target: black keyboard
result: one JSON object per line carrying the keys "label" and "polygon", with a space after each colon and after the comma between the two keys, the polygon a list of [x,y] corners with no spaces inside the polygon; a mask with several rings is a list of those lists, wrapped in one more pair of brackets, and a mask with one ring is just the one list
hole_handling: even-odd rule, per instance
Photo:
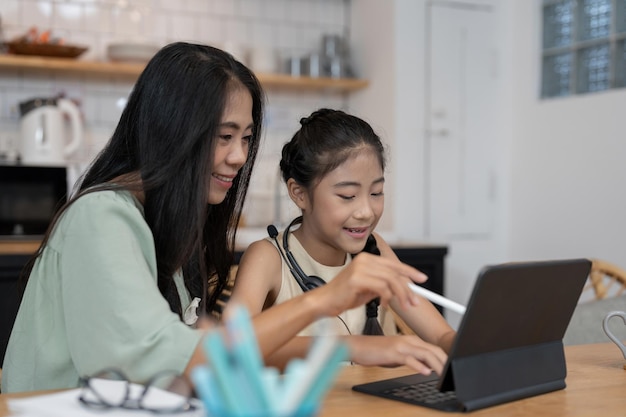
{"label": "black keyboard", "polygon": [[426,405],[433,405],[444,402],[456,401],[456,396],[454,391],[440,392],[437,387],[438,380],[433,380],[404,386],[387,390],[383,392],[389,397],[395,397],[399,400],[418,404],[419,403]]}
{"label": "black keyboard", "polygon": [[353,386],[353,390],[364,393],[411,404],[443,411],[460,412],[464,411],[464,405],[457,399],[455,391],[447,391],[441,392],[438,388],[438,380],[435,374],[430,375],[412,374],[406,376],[377,381]]}

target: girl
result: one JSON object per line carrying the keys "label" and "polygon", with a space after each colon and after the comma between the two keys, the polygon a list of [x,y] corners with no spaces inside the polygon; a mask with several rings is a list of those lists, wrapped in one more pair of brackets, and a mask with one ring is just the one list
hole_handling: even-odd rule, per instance
{"label": "girl", "polygon": [[[301,120],[301,128],[283,148],[280,168],[291,198],[302,212],[302,217],[297,219],[281,234],[253,243],[246,251],[240,263],[233,293],[233,300],[245,304],[253,315],[308,292],[308,287],[324,287],[324,281],[330,283],[344,276],[357,280],[390,262],[399,262],[391,247],[374,230],[383,212],[384,200],[384,149],[379,138],[365,121],[340,111],[322,109]],[[391,307],[419,336],[396,336],[392,315],[382,309],[379,316],[388,337],[361,336],[366,320],[366,309],[362,306],[341,313],[334,322],[336,333],[345,335],[351,349],[353,362],[370,365],[408,365],[420,372],[441,371],[455,333],[430,302],[420,298],[419,304],[407,309],[402,308],[396,299],[391,300]],[[270,358],[275,365],[282,366],[293,356],[304,355],[309,342],[308,338],[298,337]],[[371,271],[355,270],[352,266],[366,254],[353,255],[363,250],[372,235],[381,255]],[[299,334],[310,337],[318,331],[313,327],[309,327]],[[376,306],[368,305],[367,317],[374,315]],[[291,230],[299,222],[300,228]]]}
{"label": "girl", "polygon": [[[197,301],[202,315],[211,312],[227,280],[233,258],[234,236],[261,136],[264,95],[255,75],[226,52],[207,46],[176,42],[163,48],[153,57],[137,81],[112,138],[87,171],[75,195],[57,215],[26,272],[27,282],[4,360],[2,376],[2,392],[68,388],[77,387],[81,376],[91,375],[111,366],[121,369],[132,381],[142,383],[161,370],[173,370],[188,376],[193,366],[206,360],[200,342],[205,331],[194,320]],[[335,315],[379,295],[384,304],[393,297],[408,306],[417,300],[407,289],[407,281],[421,279],[418,271],[396,262],[387,265],[358,283],[349,277],[298,298],[254,319],[261,350],[267,356],[320,316]],[[370,269],[372,265],[365,257],[358,268]]]}

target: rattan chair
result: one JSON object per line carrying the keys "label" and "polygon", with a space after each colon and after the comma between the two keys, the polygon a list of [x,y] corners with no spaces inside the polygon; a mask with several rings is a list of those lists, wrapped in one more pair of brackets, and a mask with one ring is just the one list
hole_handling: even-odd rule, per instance
{"label": "rattan chair", "polygon": [[592,266],[589,276],[589,280],[585,290],[593,290],[595,298],[598,300],[622,295],[626,289],[626,271],[618,266],[606,261],[598,259],[592,259]]}
{"label": "rattan chair", "polygon": [[571,319],[563,340],[564,344],[571,345],[608,342],[609,340],[602,329],[602,322],[607,313],[611,311],[626,309],[626,271],[614,264],[600,259],[591,259],[592,265],[587,284],[583,290],[581,298]]}
{"label": "rattan chair", "polygon": [[234,283],[238,267],[238,264],[231,267],[229,274],[229,281],[224,289],[221,293],[218,298],[215,306],[212,312],[212,316],[220,322],[222,315],[231,297],[234,285]]}

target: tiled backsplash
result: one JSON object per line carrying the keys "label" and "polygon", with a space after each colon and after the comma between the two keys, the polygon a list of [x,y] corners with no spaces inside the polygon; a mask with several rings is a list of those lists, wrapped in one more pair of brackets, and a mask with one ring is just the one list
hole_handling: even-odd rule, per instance
{"label": "tiled backsplash", "polygon": [[324,33],[345,34],[349,1],[344,0],[49,0],[2,0],[0,10],[7,38],[18,35],[34,25],[44,30],[52,29],[57,36],[66,38],[69,42],[90,45],[90,50],[85,57],[92,59],[104,58],[107,45],[113,41],[133,41],[142,40],[164,44],[178,40],[194,40],[223,46],[229,42],[247,47],[271,47],[288,54],[308,52],[319,45],[320,35]]}
{"label": "tiled backsplash", "polygon": [[[24,33],[31,27],[48,30],[68,43],[88,46],[89,50],[78,59],[106,60],[107,45],[113,42],[145,42],[161,45],[180,40],[211,44],[231,51],[254,69],[254,62],[248,62],[248,56],[237,51],[270,50],[276,54],[278,71],[286,70],[283,66],[289,56],[302,56],[319,51],[323,34],[348,35],[350,0],[62,0],[1,0],[0,15],[4,37],[8,40]],[[72,162],[84,166],[105,143],[116,125],[125,101],[134,84],[126,78],[117,76],[101,76],[3,68],[0,72],[0,153],[9,158],[14,157],[19,137],[19,103],[31,98],[63,95],[79,103],[85,122],[85,143]],[[320,107],[346,108],[343,96],[324,93],[292,93],[269,90],[268,95],[267,122],[261,157],[249,195],[256,209],[246,216],[250,225],[259,226],[271,221],[284,224],[289,205],[283,191],[285,185],[277,184],[280,149],[299,126],[299,119]],[[275,196],[269,201],[264,201],[268,195]],[[275,201],[283,201],[278,207]]]}

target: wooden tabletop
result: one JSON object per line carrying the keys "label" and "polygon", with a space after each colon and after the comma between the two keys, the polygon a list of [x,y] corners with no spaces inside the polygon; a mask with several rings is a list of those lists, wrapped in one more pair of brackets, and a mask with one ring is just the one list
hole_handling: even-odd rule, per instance
{"label": "wooden tabletop", "polygon": [[[471,416],[505,416],[509,417],[524,416],[603,416],[626,416],[626,371],[623,366],[625,362],[619,349],[611,343],[570,346],[565,348],[567,366],[566,389],[472,412]],[[407,368],[388,369],[384,368],[352,366],[345,369],[326,399],[320,417],[369,416],[386,417],[444,416],[448,413],[358,393],[351,390],[353,384],[373,381],[411,373]]]}
{"label": "wooden tabletop", "polygon": [[[471,416],[505,416],[510,417],[531,416],[535,417],[554,416],[599,416],[606,417],[626,415],[626,371],[624,367],[625,361],[617,347],[611,343],[570,346],[565,348],[568,374],[566,378],[566,389],[472,412]],[[342,372],[331,391],[326,398],[319,417],[366,417],[370,416],[387,417],[446,416],[447,413],[376,397],[352,391],[352,385],[412,373],[408,368],[389,368],[348,366]],[[2,394],[0,398],[0,417],[8,417],[7,399],[31,394]]]}

